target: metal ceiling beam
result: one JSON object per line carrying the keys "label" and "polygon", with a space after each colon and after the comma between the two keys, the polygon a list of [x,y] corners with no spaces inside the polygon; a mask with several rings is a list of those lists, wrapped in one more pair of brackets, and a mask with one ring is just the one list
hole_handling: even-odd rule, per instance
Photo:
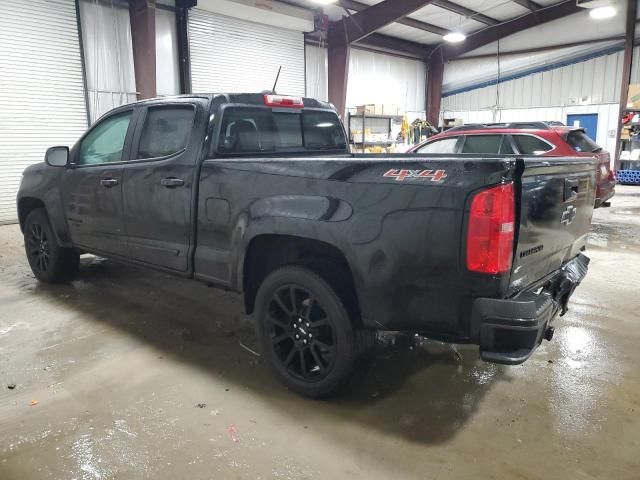
{"label": "metal ceiling beam", "polygon": [[625,43],[622,78],[621,81],[620,104],[620,118],[618,122],[618,133],[616,141],[616,147],[614,160],[615,170],[619,170],[620,164],[622,123],[622,113],[627,107],[628,95],[631,78],[631,69],[632,65],[634,44],[637,9],[637,2],[634,0],[629,0],[627,3],[626,24]]}
{"label": "metal ceiling beam", "polygon": [[530,11],[534,11],[538,10],[542,8],[542,6],[533,1],[529,0],[511,0],[515,3],[521,6],[530,10]]}
{"label": "metal ceiling beam", "polygon": [[[446,29],[442,28],[435,25],[409,18],[404,18],[397,20],[397,23],[441,36],[450,32]],[[358,12],[369,7],[369,5],[351,0],[340,0],[339,2],[343,8]]]}
{"label": "metal ceiling beam", "polygon": [[335,46],[349,44],[356,42],[384,27],[401,19],[432,2],[434,0],[385,0],[377,4],[371,6],[337,22],[332,22],[329,31],[329,43]]}
{"label": "metal ceiling beam", "polygon": [[532,27],[558,19],[585,10],[577,6],[575,0],[567,0],[561,3],[535,11],[512,20],[501,23],[495,26],[486,28],[468,36],[466,40],[459,44],[441,44],[440,51],[442,60],[447,61],[501,39]]}
{"label": "metal ceiling beam", "polygon": [[490,26],[499,24],[500,21],[473,10],[457,4],[447,0],[435,0],[431,3],[436,6],[449,11],[472,19]]}
{"label": "metal ceiling beam", "polygon": [[372,34],[352,44],[354,47],[358,46],[367,48],[367,46],[377,51],[423,60],[427,58],[431,48],[426,45],[401,39],[383,34]]}

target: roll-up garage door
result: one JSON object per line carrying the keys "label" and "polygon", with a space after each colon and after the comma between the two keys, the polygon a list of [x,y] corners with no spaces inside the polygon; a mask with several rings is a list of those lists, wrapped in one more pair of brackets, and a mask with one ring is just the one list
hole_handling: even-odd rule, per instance
{"label": "roll-up garage door", "polygon": [[189,12],[189,40],[191,60],[192,90],[196,93],[231,92],[258,92],[272,88],[279,67],[283,66],[276,89],[279,94],[304,95],[305,89],[304,33],[238,19],[195,8]]}
{"label": "roll-up garage door", "polygon": [[17,218],[15,198],[24,167],[43,161],[45,150],[52,145],[72,145],[87,127],[87,120],[81,59],[77,28],[75,4],[74,0],[32,0],[26,1],[0,0],[0,170],[0,224],[15,222]]}

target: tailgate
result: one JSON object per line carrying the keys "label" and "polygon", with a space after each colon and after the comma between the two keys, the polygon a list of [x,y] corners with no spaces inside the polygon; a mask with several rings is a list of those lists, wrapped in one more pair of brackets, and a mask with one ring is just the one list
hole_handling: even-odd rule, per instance
{"label": "tailgate", "polygon": [[586,158],[546,157],[519,159],[520,207],[516,214],[519,218],[519,227],[517,233],[514,258],[509,287],[509,296],[541,279],[559,268],[567,261],[576,256],[585,245],[590,227],[595,195],[595,158]]}

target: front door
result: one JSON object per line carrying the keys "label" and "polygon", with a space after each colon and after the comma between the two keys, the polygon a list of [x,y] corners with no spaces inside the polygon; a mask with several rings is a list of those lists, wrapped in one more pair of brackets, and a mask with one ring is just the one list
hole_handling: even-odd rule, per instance
{"label": "front door", "polygon": [[100,121],[87,133],[71,153],[71,165],[64,173],[62,180],[63,203],[72,241],[76,246],[100,253],[126,256],[126,247],[122,240],[123,229],[122,220],[122,163],[127,155],[127,140],[133,131],[132,124],[133,110],[125,110],[114,114]]}
{"label": "front door", "polygon": [[187,271],[191,240],[191,222],[196,160],[202,143],[189,140],[204,137],[205,121],[196,126],[196,116],[200,103],[176,102],[177,103],[152,105],[142,108],[133,141],[131,160],[123,168],[123,204],[124,226],[131,259],[178,271]]}
{"label": "front door", "polygon": [[597,141],[598,114],[572,114],[567,116],[567,126],[574,127],[579,127],[584,129],[587,136],[595,142]]}

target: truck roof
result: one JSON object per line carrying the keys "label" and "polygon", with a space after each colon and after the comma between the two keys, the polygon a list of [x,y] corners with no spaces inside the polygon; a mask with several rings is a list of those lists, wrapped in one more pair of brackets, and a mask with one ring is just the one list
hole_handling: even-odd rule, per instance
{"label": "truck roof", "polygon": [[169,96],[157,97],[136,101],[135,104],[142,104],[151,102],[156,103],[163,100],[169,101],[173,99],[188,98],[196,98],[212,100],[215,98],[222,97],[226,100],[224,103],[245,104],[261,106],[265,104],[264,95],[276,95],[286,97],[290,97],[301,98],[305,107],[329,109],[330,110],[335,110],[335,107],[330,103],[308,97],[303,97],[299,96],[276,93],[268,91],[258,93],[213,93],[191,94],[184,94]]}

